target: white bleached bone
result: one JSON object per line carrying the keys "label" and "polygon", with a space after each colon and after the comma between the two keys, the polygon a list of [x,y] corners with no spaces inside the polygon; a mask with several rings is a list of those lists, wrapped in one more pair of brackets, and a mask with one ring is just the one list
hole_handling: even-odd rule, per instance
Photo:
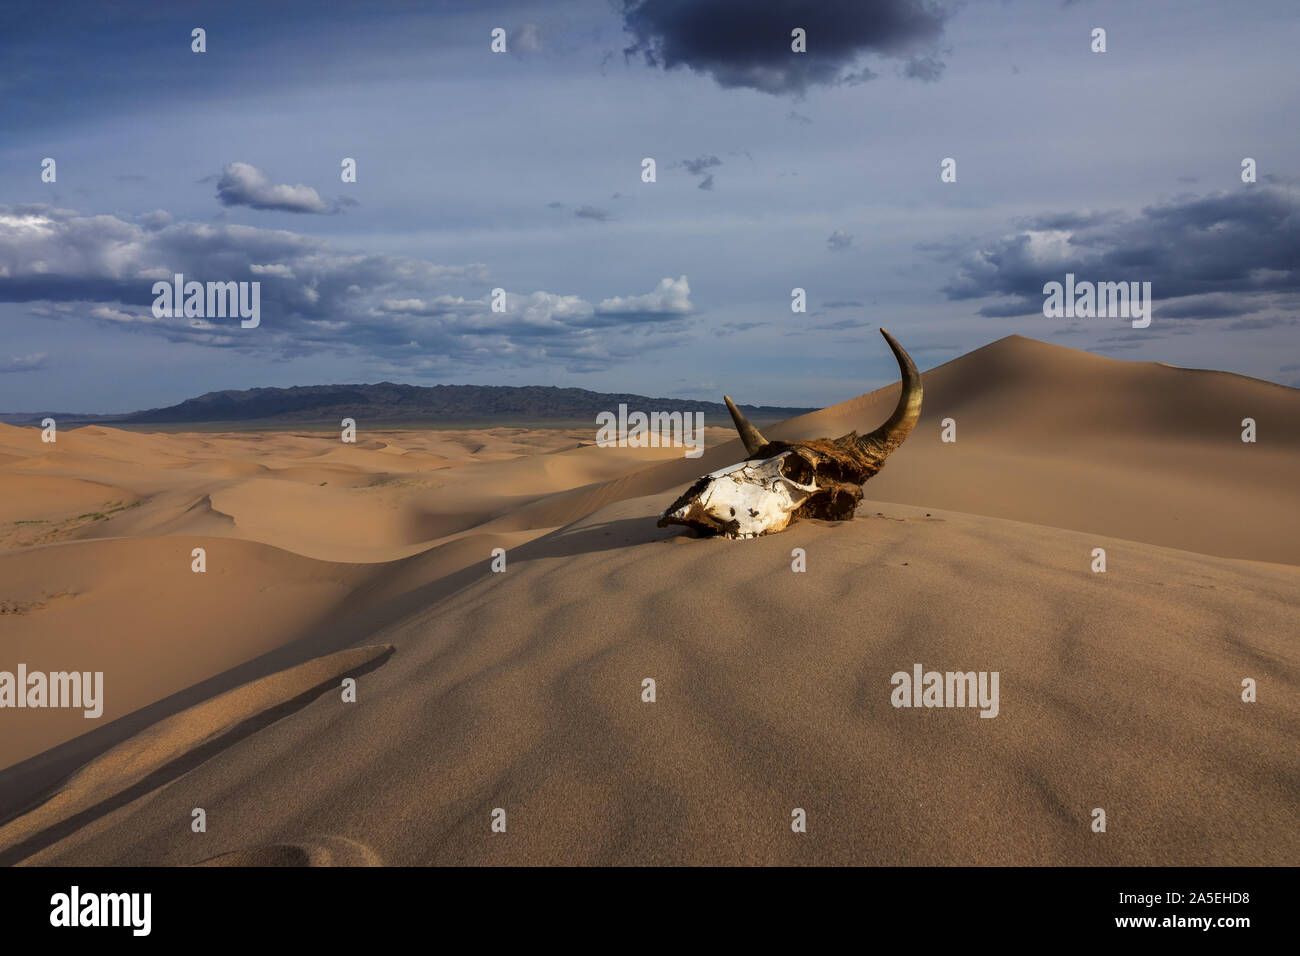
{"label": "white bleached bone", "polygon": [[728,396],[723,396],[750,458],[700,478],[662,514],[658,525],[683,524],[705,534],[744,539],[779,532],[801,517],[850,520],[862,495],[861,485],[880,470],[888,456],[902,444],[919,418],[923,393],[920,376],[908,355],[884,329],[880,329],[899,363],[902,379],[900,397],[891,418],[865,437],[853,432],[840,438],[790,442],[768,441],[744,417]]}

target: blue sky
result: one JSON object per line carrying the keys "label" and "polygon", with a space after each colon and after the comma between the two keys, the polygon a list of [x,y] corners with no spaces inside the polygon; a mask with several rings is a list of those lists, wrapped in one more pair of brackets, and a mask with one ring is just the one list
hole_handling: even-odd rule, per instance
{"label": "blue sky", "polygon": [[[1300,31],[1294,3],[924,2],[581,1],[545,3],[5,4],[0,28],[0,410],[114,412],[164,405],[213,389],[342,382],[545,384],[769,404],[827,405],[897,377],[875,328],[887,326],[925,369],[1012,332],[1120,358],[1217,368],[1300,385],[1300,143],[1295,57]],[[262,325],[152,318],[153,279],[178,271],[195,281],[262,281]],[[1136,330],[1124,319],[1044,319],[1040,286],[1069,272],[1098,281],[1151,281],[1156,305],[1151,327]],[[507,290],[509,311],[492,313],[487,298],[494,287]],[[790,52],[792,27],[807,29],[808,53]],[[792,288],[807,289],[808,313],[790,312]],[[1092,28],[1107,29],[1107,53],[1090,52]],[[357,183],[340,181],[342,158],[357,159]],[[491,53],[491,30],[505,29],[509,53]],[[957,182],[940,182],[942,158],[957,159]],[[1242,157],[1256,159],[1258,182],[1241,182]],[[641,160],[656,158],[657,183],[641,182]],[[207,53],[191,52],[192,28],[206,29]],[[41,181],[43,158],[56,159],[57,182]]]}

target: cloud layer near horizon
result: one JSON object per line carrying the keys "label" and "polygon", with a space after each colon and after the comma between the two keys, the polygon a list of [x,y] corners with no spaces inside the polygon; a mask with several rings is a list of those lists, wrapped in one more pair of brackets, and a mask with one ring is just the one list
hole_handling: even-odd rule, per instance
{"label": "cloud layer near horizon", "polygon": [[[556,360],[577,371],[602,368],[678,334],[693,311],[687,277],[663,278],[649,294],[607,297],[595,305],[574,294],[504,292],[505,312],[494,311],[489,269],[481,263],[443,265],[409,257],[342,252],[323,240],[288,231],[229,224],[174,222],[164,213],[150,213],[137,222],[39,205],[0,208],[0,301],[33,303],[33,314],[52,320],[68,315],[71,303],[79,315],[104,324],[161,336],[170,341],[253,351],[285,358],[325,350],[345,350],[380,358],[396,369],[418,370],[509,359],[517,365]],[[262,325],[245,331],[235,320],[158,318],[152,314],[153,284],[178,274],[198,282],[260,281]]]}
{"label": "cloud layer near horizon", "polygon": [[1236,190],[1203,196],[1186,195],[1144,208],[1135,217],[1116,212],[1072,212],[1036,215],[1017,224],[1016,232],[989,242],[961,259],[957,275],[943,291],[953,300],[996,298],[1000,301],[981,307],[978,314],[990,317],[1022,316],[1042,312],[1044,284],[1073,272],[1079,281],[1149,281],[1163,319],[1212,319],[1274,311],[1274,323],[1291,322],[1300,304],[1300,198],[1283,188],[1253,184]]}

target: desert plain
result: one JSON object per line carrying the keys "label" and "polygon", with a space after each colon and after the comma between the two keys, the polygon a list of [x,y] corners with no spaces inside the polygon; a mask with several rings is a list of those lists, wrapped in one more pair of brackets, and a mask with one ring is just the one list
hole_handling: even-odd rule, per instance
{"label": "desert plain", "polygon": [[[593,428],[371,429],[361,420],[355,445],[326,430],[145,432],[86,425],[42,443],[40,429],[0,426],[0,670],[104,672],[103,716],[90,721],[78,710],[0,708],[0,863],[49,865],[804,864],[1294,865],[1300,857],[1300,390],[1226,373],[1110,359],[1013,335],[926,372],[921,423],[873,480],[853,522],[800,521],[783,533],[737,542],[656,527],[658,515],[693,479],[746,457],[729,422],[709,422],[702,458],[684,458],[680,448],[597,448]],[[998,672],[1001,703],[992,720],[969,708],[895,708],[891,674],[925,670]],[[819,438],[876,428],[896,402],[897,384],[764,429],[768,438]],[[1256,422],[1257,441],[1242,441],[1244,418]]]}

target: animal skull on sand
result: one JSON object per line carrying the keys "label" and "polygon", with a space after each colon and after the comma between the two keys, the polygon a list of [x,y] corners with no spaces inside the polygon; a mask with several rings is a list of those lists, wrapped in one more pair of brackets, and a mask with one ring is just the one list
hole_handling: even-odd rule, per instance
{"label": "animal skull on sand", "polygon": [[781,531],[800,517],[840,520],[852,519],[863,494],[861,485],[883,468],[886,458],[902,444],[919,419],[923,393],[921,378],[908,354],[884,329],[880,330],[899,363],[902,377],[901,395],[890,419],[865,437],[853,432],[840,438],[787,442],[766,440],[745,418],[729,397],[723,396],[749,457],[744,461],[700,478],[664,512],[657,525],[682,524],[706,534],[745,539]]}

